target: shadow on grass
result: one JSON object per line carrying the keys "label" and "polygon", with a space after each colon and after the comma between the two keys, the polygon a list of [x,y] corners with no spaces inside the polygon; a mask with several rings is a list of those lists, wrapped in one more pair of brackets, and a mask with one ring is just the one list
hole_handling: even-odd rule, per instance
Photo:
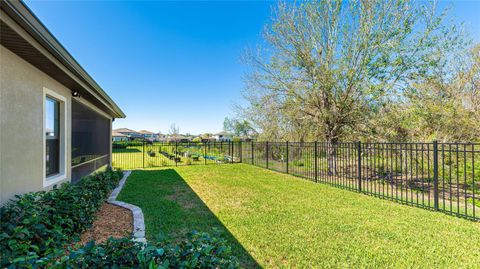
{"label": "shadow on grass", "polygon": [[194,191],[190,187],[180,175],[173,169],[165,169],[161,170],[139,170],[132,173],[127,182],[119,197],[120,200],[137,205],[142,208],[144,214],[146,227],[147,237],[149,241],[157,241],[159,236],[169,240],[175,241],[182,240],[189,231],[196,230],[202,232],[207,232],[213,235],[217,234],[228,241],[232,248],[234,255],[238,257],[243,267],[250,268],[258,268],[260,267],[256,261],[233,235],[229,231]]}

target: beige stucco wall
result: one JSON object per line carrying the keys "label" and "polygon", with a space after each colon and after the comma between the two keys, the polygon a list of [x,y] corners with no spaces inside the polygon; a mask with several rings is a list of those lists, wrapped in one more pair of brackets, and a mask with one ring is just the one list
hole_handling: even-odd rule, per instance
{"label": "beige stucco wall", "polygon": [[53,188],[53,185],[43,187],[44,172],[43,155],[44,157],[43,121],[44,87],[66,98],[66,131],[65,135],[66,157],[66,179],[55,184],[69,180],[70,176],[71,151],[70,153],[71,137],[71,93],[69,89],[36,68],[4,47],[0,45],[0,204],[11,198],[16,194]]}

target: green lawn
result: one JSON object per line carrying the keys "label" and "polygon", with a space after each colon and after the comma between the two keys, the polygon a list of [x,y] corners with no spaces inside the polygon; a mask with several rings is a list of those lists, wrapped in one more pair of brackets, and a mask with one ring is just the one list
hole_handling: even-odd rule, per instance
{"label": "green lawn", "polygon": [[343,268],[348,267],[391,268],[473,268],[480,265],[480,224],[434,212],[407,206],[312,182],[245,164],[190,166],[157,170],[139,170],[132,173],[119,197],[120,200],[140,206],[145,216],[148,240],[155,240],[158,234],[173,240],[182,238],[186,232],[194,229],[210,232],[217,228],[231,244],[245,267],[304,267]]}
{"label": "green lawn", "polygon": [[[229,154],[227,145],[219,145],[208,147],[205,149],[201,146],[189,146],[188,148],[184,146],[178,146],[177,150],[184,153],[189,153],[190,157],[186,158],[184,154],[174,154],[175,148],[175,144],[153,144],[155,145],[136,146],[129,146],[126,148],[112,148],[112,165],[117,168],[124,169],[130,169],[158,167],[163,167],[180,165],[211,164],[215,164],[218,160],[212,158],[219,158]],[[161,154],[161,151],[163,151],[181,158],[178,163]],[[206,152],[210,158],[204,159],[202,155]],[[197,156],[196,161],[191,157]],[[154,155],[148,154],[150,151],[154,153]]]}

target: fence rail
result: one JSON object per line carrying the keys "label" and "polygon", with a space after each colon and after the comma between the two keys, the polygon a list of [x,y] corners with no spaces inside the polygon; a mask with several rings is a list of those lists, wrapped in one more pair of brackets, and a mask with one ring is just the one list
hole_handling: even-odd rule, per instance
{"label": "fence rail", "polygon": [[113,166],[130,169],[146,167],[232,163],[245,163],[304,178],[315,182],[324,183],[338,187],[418,207],[439,211],[473,220],[480,220],[478,209],[480,205],[479,193],[480,187],[480,144],[468,143],[374,143],[344,142],[335,144],[320,142],[211,142],[207,143],[158,143],[137,145],[113,150]]}

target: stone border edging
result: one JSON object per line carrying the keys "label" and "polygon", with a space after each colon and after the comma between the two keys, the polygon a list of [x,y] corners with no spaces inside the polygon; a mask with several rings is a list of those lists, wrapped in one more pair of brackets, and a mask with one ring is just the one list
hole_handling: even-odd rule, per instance
{"label": "stone border edging", "polygon": [[125,183],[127,179],[130,175],[132,171],[125,171],[123,176],[118,185],[112,192],[109,197],[107,201],[108,203],[116,205],[129,210],[132,212],[133,220],[133,236],[135,241],[139,242],[146,243],[144,218],[142,210],[138,207],[134,205],[116,200]]}

